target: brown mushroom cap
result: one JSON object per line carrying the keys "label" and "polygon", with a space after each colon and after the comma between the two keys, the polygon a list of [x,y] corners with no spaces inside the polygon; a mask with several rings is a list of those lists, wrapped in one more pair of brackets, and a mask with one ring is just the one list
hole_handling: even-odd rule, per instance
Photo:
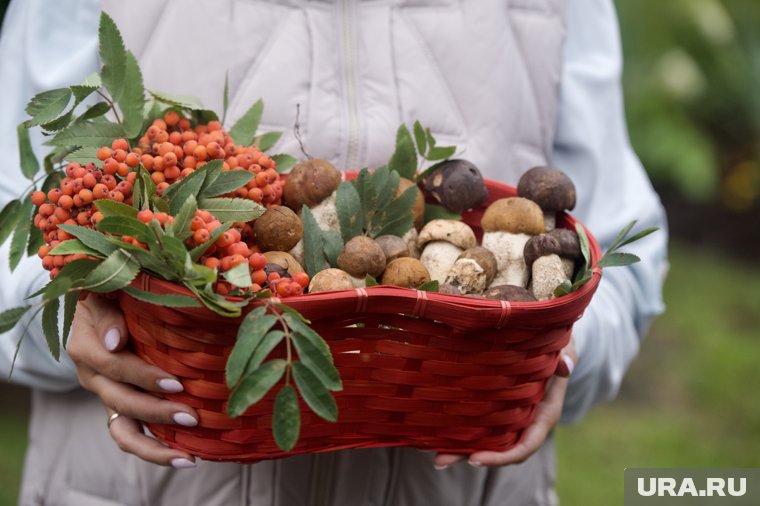
{"label": "brown mushroom cap", "polygon": [[525,288],[513,285],[500,285],[489,288],[483,295],[485,298],[517,302],[535,302],[536,298]]}
{"label": "brown mushroom cap", "polygon": [[383,235],[375,238],[375,241],[379,244],[385,255],[387,264],[388,263],[398,258],[410,256],[409,248],[406,242],[400,237],[393,235]]}
{"label": "brown mushroom cap", "polygon": [[575,259],[581,256],[581,251],[578,236],[574,231],[562,228],[556,228],[547,234],[553,237],[558,241],[560,250],[558,254],[564,258]]}
{"label": "brown mushroom cap", "polygon": [[484,205],[488,197],[488,192],[479,169],[473,164],[465,160],[455,159],[442,162],[425,180],[424,186],[426,191],[439,201],[443,207],[454,212],[459,212]]}
{"label": "brown mushroom cap", "polygon": [[473,260],[482,267],[486,276],[486,286],[490,285],[498,271],[497,260],[494,254],[489,250],[480,246],[474,246],[476,247],[469,248],[459,255],[458,259],[469,259]]}
{"label": "brown mushroom cap", "polygon": [[416,187],[416,197],[412,208],[412,212],[414,224],[414,227],[419,230],[422,227],[424,220],[425,202],[423,193],[415,183],[408,179],[401,177],[394,198],[394,199],[400,197],[409,187]]}
{"label": "brown mushroom cap", "polygon": [[374,277],[378,276],[382,273],[386,266],[385,256],[382,249],[378,243],[369,237],[363,236],[356,236],[347,242],[344,247],[337,260],[338,266],[351,275],[357,278],[363,278],[368,274]]}
{"label": "brown mushroom cap", "polygon": [[293,248],[301,238],[303,234],[303,225],[300,218],[290,208],[282,206],[273,206],[266,210],[267,211],[254,222],[254,231],[256,235],[256,241],[263,250],[287,251]]}
{"label": "brown mushroom cap", "polygon": [[576,191],[572,180],[560,170],[554,168],[538,166],[531,169],[524,173],[519,182],[517,188],[518,195],[536,202],[544,211],[550,212],[554,211],[571,210],[576,206]]}
{"label": "brown mushroom cap", "polygon": [[549,234],[541,234],[532,237],[526,242],[523,253],[526,266],[530,269],[537,258],[547,255],[560,253],[560,245],[557,239]]}
{"label": "brown mushroom cap", "polygon": [[499,232],[522,233],[530,235],[536,235],[542,233],[545,227],[543,212],[536,202],[520,197],[510,197],[494,201],[486,210],[481,220],[481,226],[484,232]]}
{"label": "brown mushroom cap", "polygon": [[402,257],[391,261],[385,268],[381,281],[381,285],[390,285],[408,288],[416,288],[425,283],[431,280],[429,272],[419,260],[409,257]]}
{"label": "brown mushroom cap", "polygon": [[468,225],[461,221],[453,220],[436,219],[429,222],[423,227],[419,234],[417,243],[420,248],[427,243],[433,241],[446,241],[462,249],[467,249],[477,245],[477,240],[473,231]]}
{"label": "brown mushroom cap", "polygon": [[303,268],[297,260],[289,253],[282,251],[268,251],[263,254],[267,261],[267,263],[279,265],[291,275],[300,272],[304,272]]}
{"label": "brown mushroom cap", "polygon": [[334,268],[330,268],[318,272],[311,280],[308,289],[309,293],[313,293],[338,290],[349,290],[354,288],[352,280],[350,275],[342,270]]}
{"label": "brown mushroom cap", "polygon": [[284,204],[297,212],[305,205],[312,207],[318,204],[333,193],[341,182],[341,174],[331,163],[325,160],[311,159],[299,163],[294,166],[284,183],[282,199]]}

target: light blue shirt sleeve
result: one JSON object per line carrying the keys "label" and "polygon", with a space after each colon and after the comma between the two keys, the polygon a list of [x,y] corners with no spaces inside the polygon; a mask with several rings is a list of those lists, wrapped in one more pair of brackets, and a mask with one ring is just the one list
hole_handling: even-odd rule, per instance
{"label": "light blue shirt sleeve", "polygon": [[[0,42],[0,151],[3,155],[2,174],[0,178],[0,207],[23,194],[29,187],[29,182],[20,174],[16,126],[28,117],[24,111],[27,101],[36,93],[77,83],[97,69],[97,29],[100,10],[98,0],[17,0],[10,4],[3,23]],[[60,363],[56,363],[51,356],[44,338],[39,317],[30,324],[19,351],[11,381],[29,386],[51,390],[72,389],[78,385],[75,368],[64,352]],[[49,279],[37,257],[24,258],[12,274],[8,265],[9,241],[0,250],[0,312],[25,304],[24,298],[43,286]],[[17,344],[31,315],[29,312],[17,327],[0,336],[0,380],[7,379]],[[40,162],[48,149],[42,146],[43,138],[38,128],[32,131],[33,146]]]}
{"label": "light blue shirt sleeve", "polygon": [[627,368],[637,354],[643,337],[652,319],[663,311],[661,288],[667,266],[666,248],[667,226],[664,210],[630,144],[626,128],[621,83],[622,61],[618,24],[613,2],[609,0],[569,0],[567,7],[567,34],[557,130],[554,148],[553,163],[567,173],[576,183],[578,206],[572,213],[583,221],[605,250],[622,228],[632,220],[639,220],[635,230],[647,227],[660,227],[660,231],[623,249],[641,257],[641,262],[633,266],[605,269],[599,288],[581,320],[573,328],[579,359],[571,378],[562,419],[566,423],[580,419],[594,403],[614,398]]}

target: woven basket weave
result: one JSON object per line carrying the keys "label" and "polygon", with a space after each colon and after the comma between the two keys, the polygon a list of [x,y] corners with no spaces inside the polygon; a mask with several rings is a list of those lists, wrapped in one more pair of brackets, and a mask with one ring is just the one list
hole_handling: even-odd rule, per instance
{"label": "woven basket weave", "polygon": [[[569,342],[572,326],[588,305],[602,275],[596,268],[591,281],[572,294],[546,302],[513,303],[383,286],[337,292],[310,294],[286,299],[286,303],[301,312],[329,344],[345,389],[335,394],[340,414],[337,423],[325,422],[302,405],[302,430],[297,446],[285,455],[274,443],[270,428],[275,393],[270,393],[240,417],[232,419],[225,415],[228,392],[224,376],[225,364],[234,342],[240,320],[226,319],[204,308],[166,308],[140,302],[121,292],[120,298],[135,352],[145,360],[179,377],[185,391],[164,397],[194,407],[199,415],[199,426],[191,428],[148,423],[149,430],[164,443],[204,459],[244,462],[352,448],[407,446],[456,453],[471,453],[478,450],[504,451],[515,444],[532,420],[536,406],[543,396],[547,379],[554,374],[561,349]],[[157,293],[186,293],[185,288],[142,274],[132,283],[136,288]],[[514,188],[489,181],[489,201],[514,195]],[[479,233],[481,210],[466,212],[463,219]],[[602,256],[597,243],[588,232],[593,263]],[[574,228],[576,220],[565,214],[558,221],[559,227]],[[283,351],[277,348],[271,355],[282,356]]]}

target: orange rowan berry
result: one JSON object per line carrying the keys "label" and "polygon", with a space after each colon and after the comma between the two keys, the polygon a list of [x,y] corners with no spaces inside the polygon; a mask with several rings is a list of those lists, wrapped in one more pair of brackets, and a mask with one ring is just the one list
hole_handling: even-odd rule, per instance
{"label": "orange rowan berry", "polygon": [[154,157],[148,154],[143,154],[140,158],[140,160],[143,166],[149,171],[153,169]]}
{"label": "orange rowan berry", "polygon": [[303,288],[307,287],[309,283],[309,277],[307,273],[305,272],[298,272],[294,274],[293,275],[293,280],[297,283]]}
{"label": "orange rowan berry", "polygon": [[106,159],[110,158],[112,154],[112,150],[106,146],[103,146],[98,149],[96,153],[97,158],[101,161],[105,161]]}
{"label": "orange rowan berry", "polygon": [[173,144],[167,141],[160,144],[159,143],[158,150],[158,155],[163,156],[169,152],[173,152],[174,148]]}
{"label": "orange rowan berry", "polygon": [[66,165],[65,172],[67,177],[72,178],[74,177],[74,169],[80,167],[79,163],[72,162]]}
{"label": "orange rowan berry", "polygon": [[53,269],[54,267],[54,257],[49,255],[43,258],[42,259],[42,265],[44,269],[49,270]]}
{"label": "orange rowan berry", "polygon": [[262,269],[257,270],[253,271],[251,276],[252,280],[255,284],[262,285],[266,283],[267,281],[267,276],[266,272]]}
{"label": "orange rowan berry", "polygon": [[170,216],[165,212],[159,212],[154,215],[154,218],[162,225],[163,225],[169,221]]}
{"label": "orange rowan berry", "polygon": [[137,176],[137,172],[133,171],[127,175],[126,180],[127,181],[133,184],[134,184],[135,181]]}
{"label": "orange rowan berry", "polygon": [[189,141],[193,140],[193,141],[197,140],[197,134],[191,130],[186,130],[181,133],[181,137],[183,142],[186,143]]}
{"label": "orange rowan berry", "polygon": [[131,152],[126,155],[125,162],[129,167],[133,168],[138,166],[140,162],[140,157],[137,153]]}
{"label": "orange rowan berry", "polygon": [[123,149],[114,149],[112,156],[113,159],[120,163],[124,162],[126,159],[127,154],[125,150]]}
{"label": "orange rowan berry", "polygon": [[191,220],[191,229],[193,232],[202,228],[205,228],[205,222],[202,217],[195,215]]}
{"label": "orange rowan berry", "polygon": [[110,159],[105,160],[103,166],[103,172],[106,174],[111,175],[115,174],[118,170],[119,166],[119,162],[112,158],[108,158]]}
{"label": "orange rowan berry", "polygon": [[156,141],[160,143],[167,142],[168,142],[169,138],[169,136],[168,132],[164,130],[160,130],[157,135],[156,137]]}
{"label": "orange rowan berry", "polygon": [[206,228],[202,228],[194,231],[193,237],[194,241],[198,244],[202,244],[206,242],[210,239],[210,233]]}
{"label": "orange rowan berry", "polygon": [[197,162],[194,156],[185,156],[182,162],[183,169],[184,168],[189,168],[193,169],[197,166]]}
{"label": "orange rowan berry", "polygon": [[268,183],[268,178],[266,172],[259,172],[255,177],[256,185],[261,188],[265,187]]}
{"label": "orange rowan berry", "polygon": [[163,172],[152,172],[151,177],[152,181],[157,185],[161,183],[165,182],[165,176]]}
{"label": "orange rowan berry", "polygon": [[97,183],[97,179],[93,173],[86,173],[82,178],[83,184],[85,188],[89,188],[90,189],[94,187]]}
{"label": "orange rowan berry", "polygon": [[259,188],[251,188],[248,192],[248,197],[249,199],[254,201],[260,203],[263,201],[264,196],[263,191]]}
{"label": "orange rowan berry", "polygon": [[126,150],[129,148],[127,140],[123,138],[118,138],[113,141],[111,146],[113,150]]}
{"label": "orange rowan berry", "polygon": [[164,154],[163,155],[164,163],[165,167],[172,167],[176,165],[178,160],[177,155],[172,151],[171,151]]}
{"label": "orange rowan berry", "polygon": [[43,204],[39,206],[39,214],[43,216],[43,217],[47,217],[53,214],[55,208],[52,204],[48,203],[43,203]]}
{"label": "orange rowan berry", "polygon": [[73,238],[73,236],[68,233],[64,230],[59,228],[56,232],[58,240],[63,241],[68,240]]}
{"label": "orange rowan berry", "polygon": [[36,191],[32,194],[31,199],[33,205],[38,207],[45,203],[47,197],[45,193],[41,191]]}
{"label": "orange rowan berry", "polygon": [[91,217],[89,218],[92,224],[96,226],[104,217],[104,215],[99,211],[93,213]]}
{"label": "orange rowan berry", "polygon": [[117,174],[121,177],[125,177],[129,174],[130,170],[129,166],[125,163],[119,163],[118,169],[117,170]]}
{"label": "orange rowan berry", "polygon": [[41,245],[38,249],[38,255],[41,259],[48,255],[52,248],[48,245],[44,244],[45,245]]}
{"label": "orange rowan berry", "polygon": [[219,268],[220,262],[219,258],[214,257],[210,257],[205,260],[204,265],[209,268],[211,269],[215,269]]}
{"label": "orange rowan berry", "polygon": [[168,167],[164,170],[164,174],[166,179],[176,179],[180,177],[181,174],[181,170],[177,165]]}
{"label": "orange rowan berry", "polygon": [[87,225],[91,223],[91,217],[85,212],[81,212],[76,215],[76,220],[77,224],[83,226]]}
{"label": "orange rowan berry", "polygon": [[100,199],[107,198],[109,190],[106,185],[102,183],[97,183],[92,189],[94,199]]}
{"label": "orange rowan berry", "polygon": [[163,182],[156,185],[156,189],[158,196],[162,195],[165,190],[170,186],[168,182]]}
{"label": "orange rowan berry", "polygon": [[186,177],[187,177],[194,172],[195,169],[193,168],[186,168],[181,171],[181,177],[185,178]]}
{"label": "orange rowan berry", "polygon": [[169,134],[169,142],[174,145],[178,145],[182,143],[182,134],[178,131],[174,131]]}
{"label": "orange rowan berry", "polygon": [[70,210],[73,206],[73,200],[71,196],[67,195],[61,195],[59,199],[58,200],[58,206],[61,208],[66,210]]}
{"label": "orange rowan berry", "polygon": [[191,128],[190,120],[186,118],[182,117],[181,117],[178,124],[179,128],[183,130],[187,130]]}
{"label": "orange rowan berry", "polygon": [[115,190],[109,193],[109,198],[112,200],[119,202],[123,202],[125,197],[123,193],[119,191]]}
{"label": "orange rowan berry", "polygon": [[101,180],[101,184],[105,184],[109,191],[114,189],[116,186],[117,182],[114,176],[112,175],[104,175],[102,179]]}
{"label": "orange rowan berry", "polygon": [[159,128],[158,129],[162,130],[166,130],[167,129],[167,125],[165,121],[161,118],[157,118],[151,123],[155,126]]}
{"label": "orange rowan berry", "polygon": [[181,116],[175,111],[170,111],[165,112],[164,118],[166,125],[170,127],[176,126],[179,122]]}
{"label": "orange rowan berry", "polygon": [[125,196],[131,194],[132,188],[133,188],[133,184],[129,181],[128,180],[124,180],[116,184],[115,190],[122,192]]}
{"label": "orange rowan berry", "polygon": [[53,214],[59,221],[60,222],[64,222],[69,219],[70,215],[69,211],[60,207],[56,207]]}

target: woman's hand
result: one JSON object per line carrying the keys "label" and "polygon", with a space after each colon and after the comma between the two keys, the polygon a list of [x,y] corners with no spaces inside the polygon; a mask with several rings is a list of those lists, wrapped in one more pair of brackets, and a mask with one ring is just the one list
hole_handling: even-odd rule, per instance
{"label": "woman's hand", "polygon": [[120,416],[109,419],[109,432],[121,450],[135,455],[144,460],[158,464],[180,468],[195,467],[194,457],[188,453],[173,449],[144,434],[141,422],[197,426],[198,414],[191,408],[182,404],[161,399],[147,392],[165,392],[174,393],[182,391],[183,387],[175,377],[152,365],[146,363],[132,353],[123,349],[127,342],[128,331],[118,304],[92,294],[85,300],[79,302],[73,324],[67,350],[76,366],[80,384],[100,397],[105,406],[108,417],[117,412]]}
{"label": "woman's hand", "polygon": [[437,469],[444,469],[450,465],[468,459],[468,464],[475,466],[482,466],[497,467],[520,463],[526,460],[541,447],[551,431],[559,421],[561,414],[568,382],[568,378],[577,362],[577,354],[572,340],[562,351],[555,375],[549,379],[544,397],[537,407],[534,421],[526,430],[520,442],[515,446],[504,452],[481,451],[468,456],[456,454],[439,454],[435,457],[434,464]]}

